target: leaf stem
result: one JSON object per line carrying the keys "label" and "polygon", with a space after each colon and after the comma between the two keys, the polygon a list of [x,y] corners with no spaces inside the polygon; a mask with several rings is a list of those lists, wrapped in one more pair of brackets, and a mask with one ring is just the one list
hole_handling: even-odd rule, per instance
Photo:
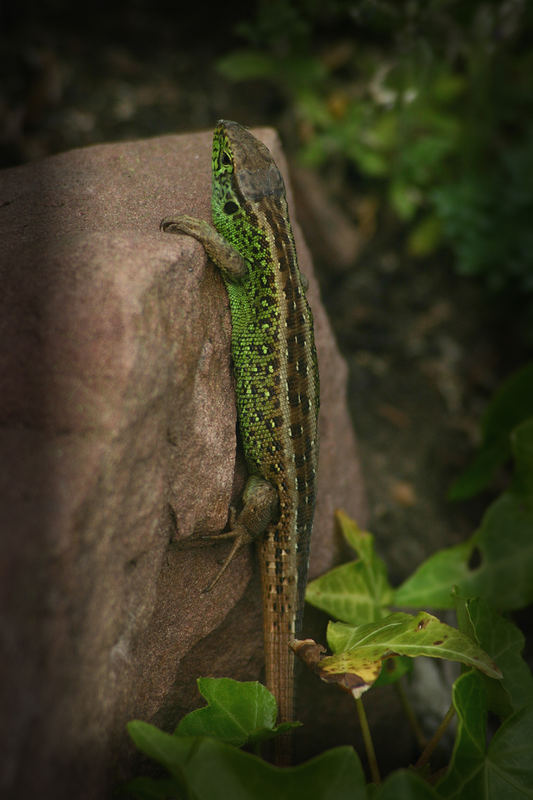
{"label": "leaf stem", "polygon": [[364,742],[371,775],[374,783],[379,784],[381,783],[381,779],[376,757],[375,751],[367,718],[362,699],[360,697],[355,699],[356,706],[358,714]]}
{"label": "leaf stem", "polygon": [[444,718],[431,739],[425,747],[419,758],[414,766],[416,770],[422,769],[428,762],[454,716],[455,710],[453,703],[452,702]]}
{"label": "leaf stem", "polygon": [[423,750],[427,744],[427,740],[424,734],[407,696],[402,678],[400,678],[394,685],[404,712],[420,749]]}

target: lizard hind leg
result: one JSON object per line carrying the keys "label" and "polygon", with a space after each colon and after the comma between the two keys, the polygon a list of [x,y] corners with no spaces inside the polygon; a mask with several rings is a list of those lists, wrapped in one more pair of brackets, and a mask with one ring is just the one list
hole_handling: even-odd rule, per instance
{"label": "lizard hind leg", "polygon": [[208,592],[213,589],[241,547],[256,540],[263,534],[270,523],[274,521],[278,507],[278,496],[277,491],[273,485],[259,476],[251,475],[248,480],[242,495],[243,501],[243,508],[234,521],[230,531],[212,537],[212,541],[218,541],[222,539],[234,539],[233,545],[229,553],[215,577],[203,591]]}

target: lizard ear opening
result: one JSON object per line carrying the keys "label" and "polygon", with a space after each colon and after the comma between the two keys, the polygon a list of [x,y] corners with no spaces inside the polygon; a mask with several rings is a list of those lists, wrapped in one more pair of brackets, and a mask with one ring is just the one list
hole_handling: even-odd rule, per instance
{"label": "lizard ear opening", "polygon": [[234,201],[230,200],[224,204],[223,210],[225,214],[230,215],[234,214],[239,208],[239,206]]}

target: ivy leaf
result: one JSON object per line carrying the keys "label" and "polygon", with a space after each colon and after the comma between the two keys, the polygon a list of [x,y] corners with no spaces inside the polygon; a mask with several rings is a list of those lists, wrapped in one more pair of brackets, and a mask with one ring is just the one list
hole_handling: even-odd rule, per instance
{"label": "ivy leaf", "polygon": [[460,662],[468,666],[474,666],[492,678],[502,678],[498,667],[486,653],[469,637],[427,613],[421,612],[415,616],[397,611],[377,622],[353,627],[344,623],[329,623],[328,628],[328,644],[335,655],[323,656],[324,649],[312,640],[295,641],[291,645],[297,654],[324,682],[337,684],[358,698],[374,684],[380,673],[383,661],[393,655],[403,655],[411,658],[422,656],[447,659]]}
{"label": "ivy leaf", "polygon": [[470,497],[489,485],[497,468],[505,462],[511,455],[510,435],[513,429],[524,420],[533,416],[533,364],[529,364],[510,376],[501,386],[488,406],[482,421],[482,444],[470,466],[457,478],[450,490],[450,499],[462,499]]}
{"label": "ivy leaf", "polygon": [[529,704],[533,705],[533,675],[521,655],[525,642],[523,634],[514,624],[497,613],[481,598],[463,598],[456,596],[456,610],[459,629],[473,638],[496,662],[504,675],[500,682],[486,681],[486,688],[489,701],[489,708],[503,718]]}
{"label": "ivy leaf", "polygon": [[210,736],[238,747],[246,743],[262,741],[299,726],[301,723],[289,722],[276,725],[277,707],[275,699],[265,686],[257,682],[241,682],[227,678],[198,678],[197,683],[199,691],[209,704],[186,715],[180,722],[174,734],[181,736]]}
{"label": "ivy leaf", "polygon": [[406,656],[396,656],[386,658],[382,663],[381,671],[373,686],[382,686],[389,685],[396,682],[403,676],[412,672],[413,668],[413,663],[412,659]]}
{"label": "ivy leaf", "polygon": [[487,699],[481,675],[470,670],[454,683],[453,698],[459,721],[455,745],[448,772],[436,787],[440,796],[457,800],[491,800],[495,798],[502,800],[532,797],[533,773],[533,761],[531,757],[531,742],[533,738],[533,706],[529,705],[509,717],[496,732],[487,747],[486,741]]}
{"label": "ivy leaf", "polygon": [[409,770],[398,770],[389,775],[388,777],[372,797],[372,800],[438,800],[439,796],[433,787],[429,785],[426,781],[414,772]]}
{"label": "ivy leaf", "polygon": [[[533,507],[529,493],[533,483],[533,421],[526,421],[514,430],[511,441],[515,457],[515,477],[511,489],[500,496],[487,510],[479,528],[467,542],[439,551],[422,564],[395,592],[394,604],[403,607],[416,607],[453,608],[454,602],[450,588],[455,585],[464,597],[482,596],[490,600],[491,604],[501,610],[522,608],[533,601]],[[468,563],[476,554],[480,559],[480,565],[472,569]]]}
{"label": "ivy leaf", "polygon": [[[452,608],[454,604],[451,587],[456,585],[464,596],[482,596],[488,598],[500,611],[521,608],[533,602],[533,511],[526,507],[519,496],[508,492],[496,500],[485,513],[480,527],[467,542],[439,551],[422,564],[395,592],[395,605],[406,607],[430,606],[436,608]],[[471,568],[468,561],[479,556],[480,565]]]}
{"label": "ivy leaf", "polygon": [[501,672],[483,650],[466,635],[442,622],[429,613],[420,612],[415,616],[401,612],[396,612],[378,622],[354,627],[341,623],[330,623],[328,627],[328,644],[335,653],[353,652],[369,658],[376,657],[380,658],[389,653],[395,653],[411,657],[425,656],[443,658],[473,666],[494,678],[501,678]]}
{"label": "ivy leaf", "polygon": [[154,726],[140,721],[128,723],[128,731],[138,749],[165,767],[170,774],[183,782],[187,790],[186,796],[201,800],[270,800],[275,797],[279,800],[294,800],[298,798],[312,798],[316,800],[366,800],[365,777],[358,757],[352,747],[338,747],[295,767],[278,768],[266,763],[256,756],[242,751],[226,743],[207,737],[183,737],[164,733]]}
{"label": "ivy leaf", "polygon": [[511,454],[509,435],[504,434],[492,439],[487,440],[479,449],[468,466],[454,481],[448,491],[448,499],[455,501],[468,499],[489,486],[498,468],[507,461]]}
{"label": "ivy leaf", "polygon": [[[481,677],[473,672],[468,672],[460,677],[453,685],[453,700],[459,721],[454,750],[448,771],[438,785],[439,793],[444,797],[475,797],[481,799],[483,795],[483,764],[485,752],[487,712],[485,691]],[[469,795],[464,791],[467,789],[473,793]]]}
{"label": "ivy leaf", "polygon": [[376,554],[374,548],[374,538],[371,533],[362,530],[342,510],[335,513],[335,522],[347,542],[357,553],[359,559],[333,569],[308,585],[305,599],[312,605],[325,611],[335,618],[353,624],[360,624],[377,620],[383,615],[385,607],[393,601],[393,590],[388,581],[385,564]]}

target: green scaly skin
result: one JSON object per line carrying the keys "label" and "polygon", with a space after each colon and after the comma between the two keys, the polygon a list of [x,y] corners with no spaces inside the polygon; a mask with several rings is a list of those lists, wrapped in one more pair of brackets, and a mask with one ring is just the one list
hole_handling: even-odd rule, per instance
{"label": "green scaly skin", "polygon": [[[234,537],[235,543],[216,581],[240,546],[253,540],[258,540],[262,581],[266,682],[278,701],[280,721],[292,720],[294,657],[288,643],[298,635],[302,616],[315,497],[318,450],[317,422],[319,403],[319,382],[312,319],[296,257],[283,180],[267,148],[237,123],[221,120],[214,131],[212,161],[212,215],[215,229],[205,221],[184,215],[164,219],[160,225],[164,231],[192,235],[202,243],[208,255],[220,269],[228,292],[232,321],[232,350],[239,424],[249,477],[243,496],[243,508],[230,532],[216,537]],[[288,760],[288,752],[278,754],[279,762]]]}

